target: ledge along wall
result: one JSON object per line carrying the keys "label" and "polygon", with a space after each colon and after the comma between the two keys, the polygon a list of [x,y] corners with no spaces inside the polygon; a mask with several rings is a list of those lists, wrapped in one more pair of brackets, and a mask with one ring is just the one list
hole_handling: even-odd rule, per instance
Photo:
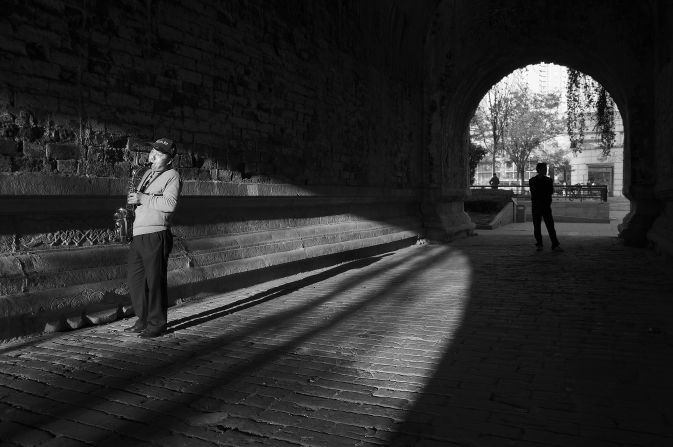
{"label": "ledge along wall", "polygon": [[243,3],[169,0],[84,3],[59,0],[36,4],[15,2],[7,7],[0,30],[0,328],[0,339],[107,321],[127,313],[129,302],[124,279],[127,246],[114,242],[112,212],[124,204],[130,163],[135,152],[146,150],[137,142],[169,137],[177,142],[179,153],[175,163],[184,181],[183,195],[174,221],[175,246],[169,262],[169,294],[172,301],[231,288],[245,280],[263,280],[268,272],[315,267],[415,241],[422,230],[420,217],[422,128],[421,54],[410,39],[402,38],[404,20],[396,6],[337,2],[318,3],[250,0]]}
{"label": "ledge along wall", "polygon": [[[580,202],[558,201],[554,200],[552,204],[552,213],[555,222],[594,223],[610,223],[609,206],[608,202],[603,202],[592,200],[588,200]],[[532,203],[528,200],[516,200],[519,205],[525,206],[525,215],[526,221],[532,221]]]}
{"label": "ledge along wall", "polygon": [[[250,283],[302,270],[306,270],[414,243],[421,231],[418,215],[419,199],[416,191],[403,189],[390,191],[334,188],[308,192],[291,185],[238,185],[233,189],[221,184],[207,185],[223,194],[203,196],[200,182],[185,182],[184,194],[175,219],[175,245],[169,261],[169,299],[171,303],[187,298],[226,291]],[[113,241],[111,213],[124,199],[123,194],[110,197],[89,195],[49,196],[16,195],[1,197],[2,215],[4,241],[15,244],[14,251],[0,255],[0,319],[3,339],[36,332],[77,328],[89,324],[110,321],[129,313],[129,300],[125,282],[127,246]],[[235,188],[237,195],[225,195]]]}

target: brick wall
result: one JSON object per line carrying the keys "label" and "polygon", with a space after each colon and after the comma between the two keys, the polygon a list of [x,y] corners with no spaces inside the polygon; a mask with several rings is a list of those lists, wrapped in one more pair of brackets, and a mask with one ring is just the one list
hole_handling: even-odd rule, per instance
{"label": "brick wall", "polygon": [[420,183],[417,151],[419,147],[420,86],[412,72],[418,64],[399,64],[394,41],[400,37],[384,32],[386,24],[360,2],[263,1],[126,1],[106,2],[52,1],[16,2],[7,2],[0,23],[0,170],[2,174],[27,172],[98,177],[123,177],[128,169],[127,136],[146,141],[169,135],[179,143],[179,166],[185,179],[216,180],[227,182],[285,182],[305,185],[412,186]]}
{"label": "brick wall", "polygon": [[657,92],[655,102],[657,118],[656,129],[656,145],[657,151],[656,155],[658,176],[657,189],[664,194],[668,200],[673,200],[673,149],[673,105],[673,37],[670,32],[673,25],[673,6],[662,1],[657,12],[657,70],[655,79]]}
{"label": "brick wall", "polygon": [[123,204],[130,161],[146,158],[147,142],[167,135],[177,141],[179,154],[176,164],[184,178],[183,196],[174,220],[175,246],[170,258],[169,295],[171,302],[231,286],[239,276],[251,279],[297,271],[414,243],[422,230],[419,215],[422,93],[420,42],[407,38],[404,13],[388,2],[288,0],[123,0],[119,1],[39,0],[4,2],[0,22],[0,339],[62,327],[69,316],[94,315],[101,308],[115,317],[129,301],[125,285],[127,247],[114,239],[112,212]]}

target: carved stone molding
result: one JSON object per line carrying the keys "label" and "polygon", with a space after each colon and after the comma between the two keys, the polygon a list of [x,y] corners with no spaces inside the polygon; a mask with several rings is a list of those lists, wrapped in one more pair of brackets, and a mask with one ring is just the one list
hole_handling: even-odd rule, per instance
{"label": "carved stone molding", "polygon": [[72,246],[81,247],[116,243],[115,238],[115,232],[111,229],[98,229],[78,230],[64,230],[44,234],[19,237],[19,250],[31,249],[43,246],[57,247]]}

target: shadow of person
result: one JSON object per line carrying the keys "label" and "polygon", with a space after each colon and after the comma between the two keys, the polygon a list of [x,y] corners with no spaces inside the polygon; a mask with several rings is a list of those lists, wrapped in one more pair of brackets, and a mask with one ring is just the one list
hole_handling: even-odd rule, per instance
{"label": "shadow of person", "polygon": [[210,310],[176,320],[170,321],[167,326],[167,333],[172,332],[190,327],[237,312],[288,294],[307,286],[318,283],[327,279],[343,273],[349,270],[365,268],[377,262],[390,254],[384,254],[376,256],[360,259],[348,262],[318,273],[262,291],[251,296]]}

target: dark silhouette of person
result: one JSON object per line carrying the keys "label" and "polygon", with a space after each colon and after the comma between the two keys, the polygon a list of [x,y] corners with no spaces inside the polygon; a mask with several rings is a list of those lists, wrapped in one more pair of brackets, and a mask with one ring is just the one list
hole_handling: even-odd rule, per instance
{"label": "dark silhouette of person", "polygon": [[498,186],[500,182],[499,179],[495,173],[494,173],[492,178],[489,181],[489,185],[491,185],[492,189],[498,189]]}
{"label": "dark silhouette of person", "polygon": [[543,245],[541,230],[541,220],[544,220],[551,242],[551,249],[554,251],[563,251],[560,246],[556,233],[551,209],[552,195],[554,191],[552,179],[546,176],[547,170],[547,163],[538,163],[536,166],[537,175],[530,178],[529,183],[531,194],[533,224],[537,250],[542,251]]}

